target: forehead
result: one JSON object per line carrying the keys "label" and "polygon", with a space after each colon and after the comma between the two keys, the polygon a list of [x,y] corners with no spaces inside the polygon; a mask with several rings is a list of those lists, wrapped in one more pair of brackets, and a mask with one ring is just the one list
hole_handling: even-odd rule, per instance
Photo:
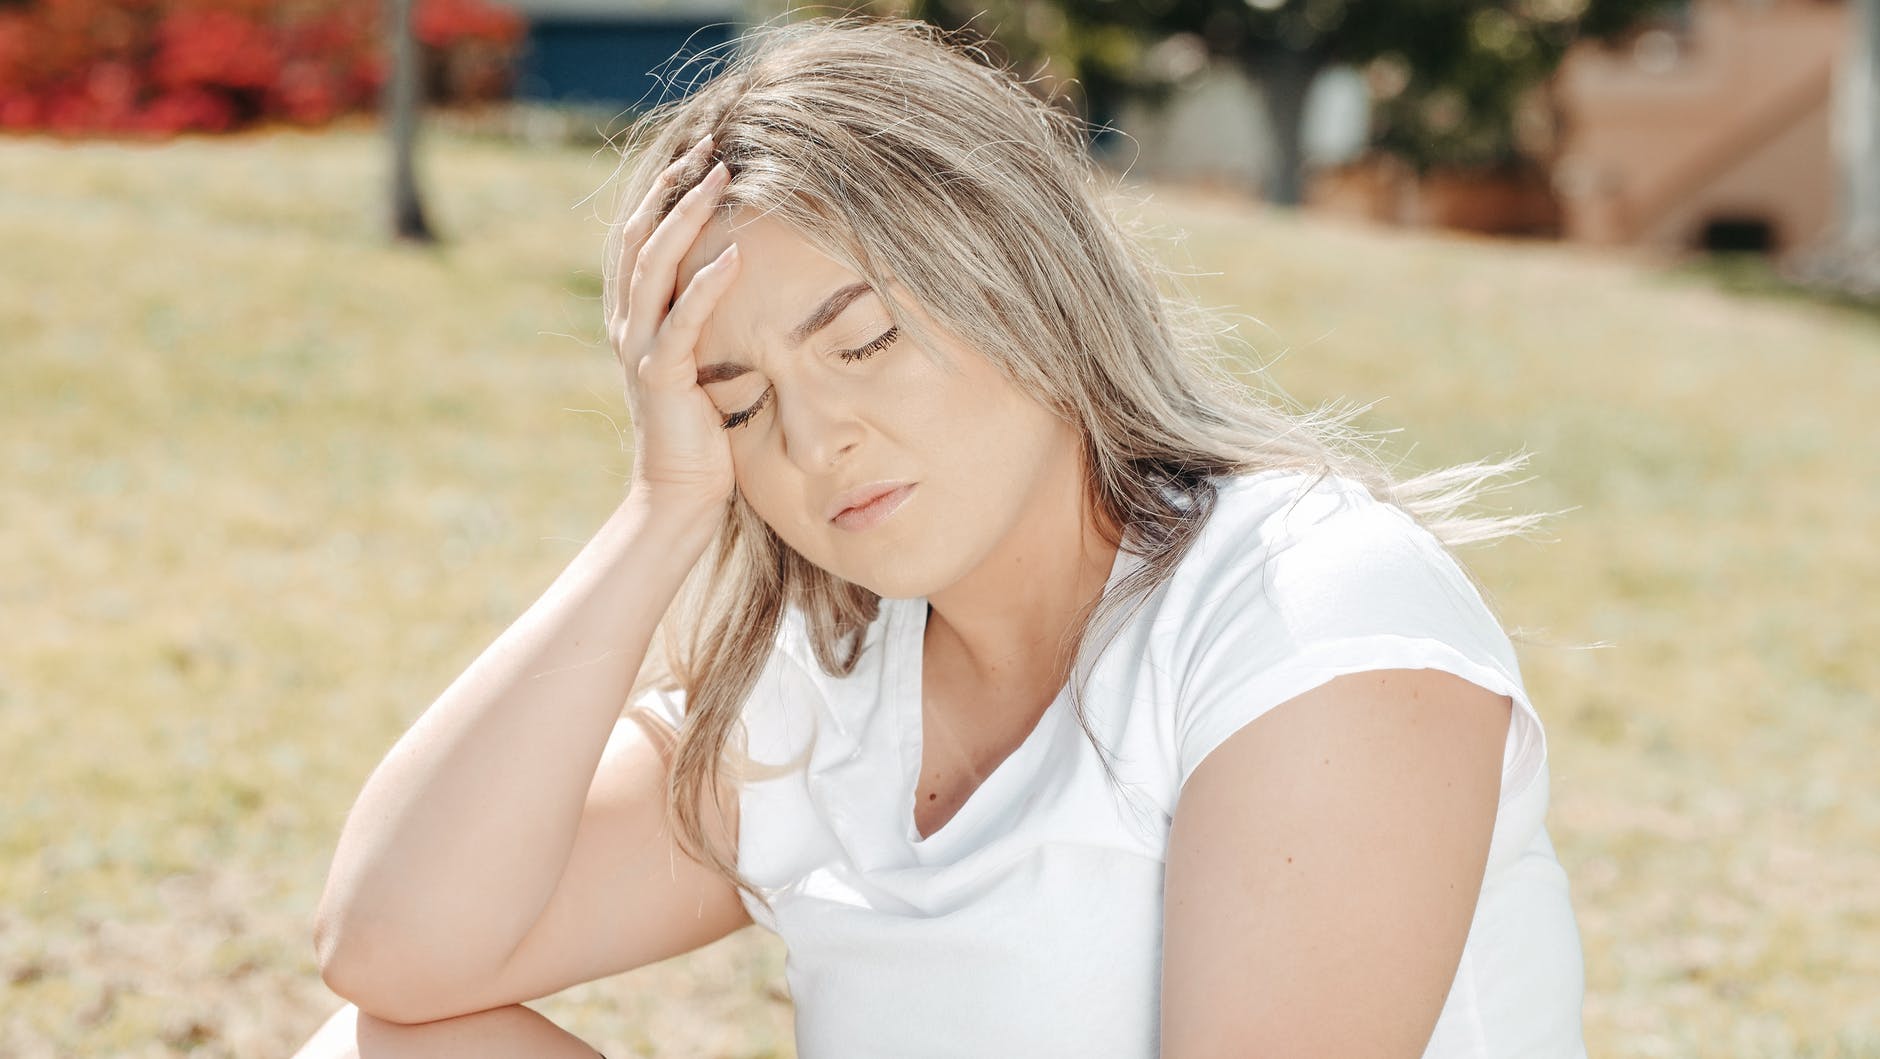
{"label": "forehead", "polygon": [[859,279],[857,274],[819,251],[790,227],[769,217],[741,209],[730,215],[718,214],[700,233],[680,262],[675,295],[682,292],[699,269],[710,263],[730,242],[738,243],[741,262],[730,286],[718,298],[705,325],[701,352],[728,352],[725,346],[761,340],[768,342],[781,341],[809,310],[836,288]]}

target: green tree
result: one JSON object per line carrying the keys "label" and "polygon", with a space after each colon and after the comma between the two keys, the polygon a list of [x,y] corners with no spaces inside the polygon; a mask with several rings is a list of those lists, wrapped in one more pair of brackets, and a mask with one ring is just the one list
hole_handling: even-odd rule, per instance
{"label": "green tree", "polygon": [[1517,161],[1523,152],[1516,124],[1523,97],[1546,82],[1571,44],[1581,37],[1610,39],[1678,0],[1368,0],[982,0],[912,0],[907,13],[946,26],[990,35],[1014,58],[1050,62],[1061,76],[1082,82],[1086,115],[1107,113],[1120,95],[1167,92],[1169,85],[1142,62],[1150,45],[1184,35],[1214,60],[1235,65],[1260,87],[1277,153],[1268,199],[1291,206],[1302,200],[1304,174],[1301,128],[1307,92],[1319,72],[1336,63],[1373,67],[1393,90],[1379,99],[1374,112],[1373,145],[1404,157],[1420,170],[1440,165],[1492,165]]}

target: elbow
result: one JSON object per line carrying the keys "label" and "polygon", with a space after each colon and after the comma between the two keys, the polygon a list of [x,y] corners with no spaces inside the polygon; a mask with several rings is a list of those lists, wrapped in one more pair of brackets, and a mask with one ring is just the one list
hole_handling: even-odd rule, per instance
{"label": "elbow", "polygon": [[357,1004],[353,986],[362,979],[367,959],[381,959],[386,946],[374,946],[371,941],[373,932],[350,920],[344,911],[322,902],[314,918],[312,936],[315,961],[323,981],[338,995]]}
{"label": "elbow", "polygon": [[323,911],[315,920],[313,942],[316,963],[322,982],[336,995],[354,1005],[359,1011],[383,1019],[388,1019],[387,1006],[382,992],[368,987],[368,976],[363,962],[357,952],[357,932],[344,929]]}
{"label": "elbow", "polygon": [[360,1012],[386,1022],[402,1024],[415,1024],[433,1021],[455,1014],[424,1002],[422,997],[415,995],[410,982],[373,974],[355,964],[336,963],[321,965],[321,979],[332,993],[351,1004]]}
{"label": "elbow", "polygon": [[320,978],[332,993],[353,1005],[358,1011],[387,1022],[410,1024],[432,1021],[452,1013],[440,1011],[434,997],[423,995],[433,989],[441,976],[420,957],[428,949],[407,930],[396,929],[404,918],[398,912],[357,900],[354,893],[337,885],[330,876],[313,916],[311,941]]}
{"label": "elbow", "polygon": [[315,961],[323,979],[331,985],[333,971],[337,964],[336,951],[340,930],[333,916],[322,906],[316,914],[313,922],[312,939]]}
{"label": "elbow", "polygon": [[428,976],[396,957],[398,947],[374,938],[372,932],[342,926],[326,916],[317,917],[313,936],[316,961],[321,979],[331,992],[354,1006],[358,1011],[390,1023],[413,1024],[430,1021],[448,1015],[420,994]]}

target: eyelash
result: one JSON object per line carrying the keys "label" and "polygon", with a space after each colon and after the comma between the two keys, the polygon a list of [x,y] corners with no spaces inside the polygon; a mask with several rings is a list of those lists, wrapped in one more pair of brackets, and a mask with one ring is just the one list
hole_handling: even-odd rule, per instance
{"label": "eyelash", "polygon": [[[838,355],[846,362],[855,362],[871,357],[892,343],[898,336],[898,325],[889,328],[884,334],[857,350],[844,351]],[[774,390],[768,387],[755,403],[747,409],[725,416],[721,426],[727,430],[734,429],[747,423],[759,413],[769,401]]]}

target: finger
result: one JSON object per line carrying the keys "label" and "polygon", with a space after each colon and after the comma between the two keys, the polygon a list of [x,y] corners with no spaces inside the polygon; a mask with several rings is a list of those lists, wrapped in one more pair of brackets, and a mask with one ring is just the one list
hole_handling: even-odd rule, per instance
{"label": "finger", "polygon": [[[660,220],[659,209],[679,175],[699,158],[709,156],[713,140],[712,134],[708,133],[664,168],[628,218],[621,226],[621,246],[617,266],[617,276],[627,277],[641,245]],[[624,311],[624,303],[615,310],[617,315]]]}
{"label": "finger", "polygon": [[[621,226],[619,257],[616,262],[617,273],[623,280],[630,276],[632,265],[644,240],[655,229],[661,216],[660,209],[680,175],[700,158],[709,156],[713,137],[708,133],[664,168]],[[623,297],[615,310],[616,316],[624,316],[627,308]]]}
{"label": "finger", "polygon": [[634,329],[642,340],[649,340],[673,301],[678,266],[688,248],[695,242],[729,180],[729,170],[721,162],[712,168],[679,198],[641,246],[632,266],[634,281],[627,290],[629,325],[639,324]]}
{"label": "finger", "polygon": [[678,266],[684,254],[696,240],[729,178],[722,161],[685,194],[641,247],[631,273],[633,279],[627,294],[629,303],[627,323],[633,338],[644,339],[653,334],[673,300]]}
{"label": "finger", "polygon": [[696,385],[698,372],[696,352],[703,326],[738,271],[741,260],[737,243],[732,243],[710,262],[696,272],[667,315],[646,366],[661,379],[677,386]]}

